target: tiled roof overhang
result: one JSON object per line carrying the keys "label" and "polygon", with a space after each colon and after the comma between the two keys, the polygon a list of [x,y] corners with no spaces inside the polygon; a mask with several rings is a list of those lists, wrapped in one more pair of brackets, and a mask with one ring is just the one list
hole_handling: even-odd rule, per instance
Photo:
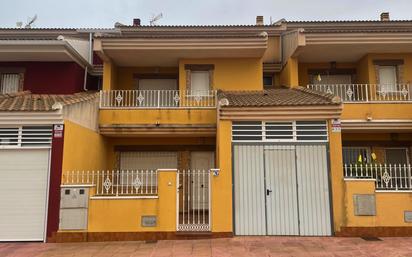
{"label": "tiled roof overhang", "polygon": [[62,95],[40,94],[32,94],[28,91],[12,94],[0,94],[0,112],[52,112],[57,110],[64,106],[92,100],[92,99],[96,99],[98,94],[95,92],[84,92],[73,94]]}
{"label": "tiled roof overhang", "polygon": [[301,120],[313,120],[339,118],[342,111],[342,105],[339,98],[329,94],[321,93],[304,88],[283,88],[279,89],[256,91],[218,92],[219,102],[219,118],[223,120],[288,120],[292,119]]}

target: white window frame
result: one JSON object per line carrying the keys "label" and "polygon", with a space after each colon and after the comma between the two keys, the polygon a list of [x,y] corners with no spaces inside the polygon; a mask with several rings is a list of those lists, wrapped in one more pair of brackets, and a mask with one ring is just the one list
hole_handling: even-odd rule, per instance
{"label": "white window frame", "polygon": [[[263,85],[264,89],[273,89],[275,85],[274,81],[275,79],[275,75],[273,74],[264,74],[263,77]],[[270,85],[266,85],[265,82],[265,77],[270,77],[271,79],[271,83]]]}

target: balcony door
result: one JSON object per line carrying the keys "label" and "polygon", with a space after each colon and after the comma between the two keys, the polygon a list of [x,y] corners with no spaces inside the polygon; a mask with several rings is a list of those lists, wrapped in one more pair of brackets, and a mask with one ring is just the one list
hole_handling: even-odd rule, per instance
{"label": "balcony door", "polygon": [[139,91],[138,96],[139,105],[143,107],[173,107],[179,105],[179,96],[177,79],[167,78],[146,78],[144,79],[138,79],[138,83],[137,87]]}

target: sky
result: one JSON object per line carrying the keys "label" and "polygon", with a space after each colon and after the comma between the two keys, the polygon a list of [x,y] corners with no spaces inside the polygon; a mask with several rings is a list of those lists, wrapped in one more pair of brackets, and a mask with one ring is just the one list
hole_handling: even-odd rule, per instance
{"label": "sky", "polygon": [[158,25],[217,24],[254,24],[257,15],[264,15],[265,23],[269,23],[271,17],[273,21],[284,18],[288,20],[305,20],[378,19],[381,12],[390,12],[391,19],[412,19],[412,0],[63,0],[0,0],[0,27],[16,27],[16,22],[21,21],[25,24],[30,17],[39,16],[33,27],[65,27],[88,28],[112,28],[115,22],[131,25],[133,18],[140,18],[143,24],[149,24],[149,20],[155,15],[162,13],[164,17],[158,21]]}

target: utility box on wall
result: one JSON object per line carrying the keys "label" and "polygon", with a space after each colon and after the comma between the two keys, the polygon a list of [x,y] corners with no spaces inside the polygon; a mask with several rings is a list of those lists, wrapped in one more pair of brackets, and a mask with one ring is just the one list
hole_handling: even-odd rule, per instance
{"label": "utility box on wall", "polygon": [[87,229],[88,208],[89,192],[89,188],[69,187],[61,188],[60,216],[59,230],[82,230]]}
{"label": "utility box on wall", "polygon": [[371,194],[355,194],[354,196],[353,194],[354,211],[354,215],[357,216],[375,216],[376,214],[376,204],[375,195]]}

